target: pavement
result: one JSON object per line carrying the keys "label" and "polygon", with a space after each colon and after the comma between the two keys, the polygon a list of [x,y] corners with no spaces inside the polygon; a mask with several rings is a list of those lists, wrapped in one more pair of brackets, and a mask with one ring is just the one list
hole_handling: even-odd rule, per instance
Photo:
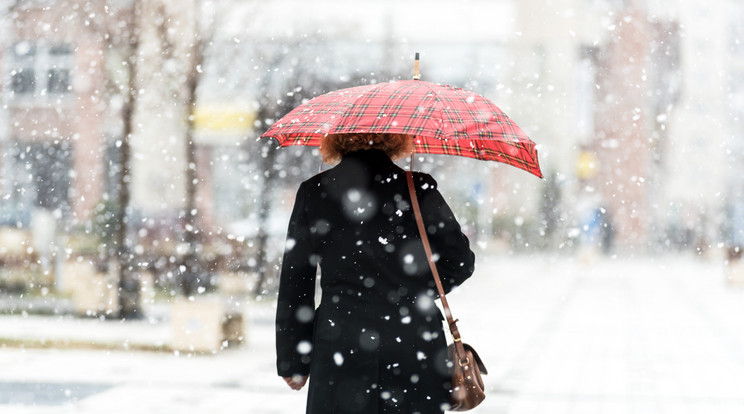
{"label": "pavement", "polygon": [[[475,277],[448,297],[464,339],[478,350],[488,368],[486,401],[472,413],[514,414],[691,413],[719,414],[744,413],[744,289],[727,283],[723,259],[673,255],[653,257],[553,256],[516,256],[493,254],[479,256]],[[248,304],[245,344],[213,354],[191,354],[168,351],[166,345],[172,334],[166,307],[143,320],[131,322],[34,315],[0,316],[0,413],[211,413],[304,413],[305,391],[293,392],[274,373],[273,300]]]}

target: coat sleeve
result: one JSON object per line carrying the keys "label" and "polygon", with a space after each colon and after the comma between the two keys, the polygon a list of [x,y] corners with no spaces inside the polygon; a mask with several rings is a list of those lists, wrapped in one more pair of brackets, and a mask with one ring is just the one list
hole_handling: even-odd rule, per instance
{"label": "coat sleeve", "polygon": [[276,320],[277,371],[280,376],[287,377],[295,375],[309,375],[315,305],[314,301],[316,276],[318,257],[313,250],[305,209],[305,187],[303,183],[298,190],[293,210],[290,219],[280,275]]}
{"label": "coat sleeve", "polygon": [[424,223],[430,243],[433,255],[445,293],[447,293],[470,277],[474,271],[475,256],[470,247],[469,240],[462,230],[452,211],[438,190],[436,181],[429,174],[420,174],[415,181]]}

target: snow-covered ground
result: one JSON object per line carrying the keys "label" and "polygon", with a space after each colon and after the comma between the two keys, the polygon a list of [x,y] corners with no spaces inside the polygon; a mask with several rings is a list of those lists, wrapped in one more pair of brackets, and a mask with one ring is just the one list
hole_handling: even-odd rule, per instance
{"label": "snow-covered ground", "polygon": [[[670,413],[739,414],[744,412],[744,289],[726,285],[723,262],[683,256],[584,259],[542,256],[530,257],[492,255],[480,258],[474,278],[448,297],[465,341],[475,345],[489,369],[487,400],[472,413],[529,414]],[[0,348],[0,413],[257,413],[304,413],[304,391],[293,392],[275,375],[273,347],[273,308],[271,303],[253,305],[247,327],[248,343],[244,347],[209,356],[191,356],[160,352],[57,349]],[[81,321],[67,318],[17,317],[1,316],[0,337],[53,337],[68,329],[78,342],[88,336],[101,343],[107,335],[116,341],[131,335],[132,343],[162,343],[167,336],[165,323],[148,326],[107,321]]]}

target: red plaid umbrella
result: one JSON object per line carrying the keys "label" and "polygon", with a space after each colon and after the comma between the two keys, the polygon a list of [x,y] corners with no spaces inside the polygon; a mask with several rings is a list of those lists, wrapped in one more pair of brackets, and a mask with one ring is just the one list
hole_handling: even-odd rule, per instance
{"label": "red plaid umbrella", "polygon": [[511,165],[542,177],[538,162],[535,144],[505,113],[485,97],[469,91],[447,85],[441,85],[418,80],[406,80],[341,89],[317,97],[297,107],[275,123],[261,136],[276,138],[282,146],[301,145],[318,146],[322,137],[329,134],[390,133],[412,135],[415,140],[415,152],[421,153],[457,155],[484,160],[492,160]]}

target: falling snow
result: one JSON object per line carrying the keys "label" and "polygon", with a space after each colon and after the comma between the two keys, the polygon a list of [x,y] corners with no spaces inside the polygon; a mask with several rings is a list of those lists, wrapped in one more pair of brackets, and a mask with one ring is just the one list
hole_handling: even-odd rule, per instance
{"label": "falling snow", "polygon": [[[495,101],[537,144],[543,180],[498,162],[416,153],[413,168],[432,175],[477,256],[475,279],[495,279],[493,284],[466,283],[452,293],[453,308],[463,313],[464,331],[480,347],[494,339],[492,388],[510,391],[486,401],[484,411],[519,413],[545,403],[534,396],[547,395],[568,412],[637,411],[647,403],[661,411],[740,412],[744,396],[730,384],[741,384],[741,308],[741,286],[744,282],[744,80],[744,5],[737,1],[582,1],[358,2],[163,0],[0,2],[0,343],[10,368],[0,375],[0,412],[118,412],[131,401],[144,401],[137,411],[162,413],[161,396],[174,404],[167,412],[207,412],[217,407],[184,403],[208,390],[214,402],[245,391],[253,401],[285,398],[286,385],[274,376],[271,310],[276,298],[282,253],[299,248],[286,232],[299,183],[333,166],[322,163],[317,147],[281,147],[258,136],[294,107],[330,90],[412,78],[412,54],[420,51],[422,80],[462,87],[471,103],[477,93]],[[322,194],[340,202],[342,214],[362,226],[383,209],[401,232],[379,233],[354,243],[360,253],[381,245],[385,260],[402,262],[405,278],[419,277],[427,265],[402,229],[411,213],[407,193],[385,202],[361,187],[342,194]],[[409,313],[431,312],[441,305],[432,290],[392,313],[379,315],[385,323],[404,323],[424,341],[443,340],[439,334],[419,326]],[[296,321],[342,329],[345,321],[319,318],[310,304],[291,310]],[[533,358],[534,354],[573,358],[575,376],[565,377],[565,367]],[[375,277],[356,272],[356,297],[381,285]],[[307,225],[313,234],[334,236],[340,230],[323,219]],[[428,216],[430,235],[445,227],[447,211]],[[352,353],[329,353],[327,364],[350,365]],[[359,345],[374,350],[381,337],[367,331]],[[312,358],[313,343],[292,344],[304,358]],[[322,257],[308,252],[307,262],[318,268],[322,285]],[[710,364],[729,381],[716,380],[699,368]],[[376,185],[391,186],[404,176],[376,177]],[[383,389],[381,399],[398,404],[398,396]],[[437,266],[459,264],[435,253]],[[393,290],[386,299],[395,303],[406,295]],[[620,263],[627,273],[614,273],[613,263]],[[566,349],[590,349],[579,357]],[[678,280],[665,278],[689,268]],[[696,338],[678,326],[706,335]],[[502,310],[484,318],[483,309]],[[494,288],[496,300],[481,289]],[[418,351],[417,360],[434,359]],[[214,360],[222,372],[209,371]],[[583,378],[591,372],[603,381]],[[409,169],[408,158],[396,162]],[[411,384],[425,380],[413,374]]]}

